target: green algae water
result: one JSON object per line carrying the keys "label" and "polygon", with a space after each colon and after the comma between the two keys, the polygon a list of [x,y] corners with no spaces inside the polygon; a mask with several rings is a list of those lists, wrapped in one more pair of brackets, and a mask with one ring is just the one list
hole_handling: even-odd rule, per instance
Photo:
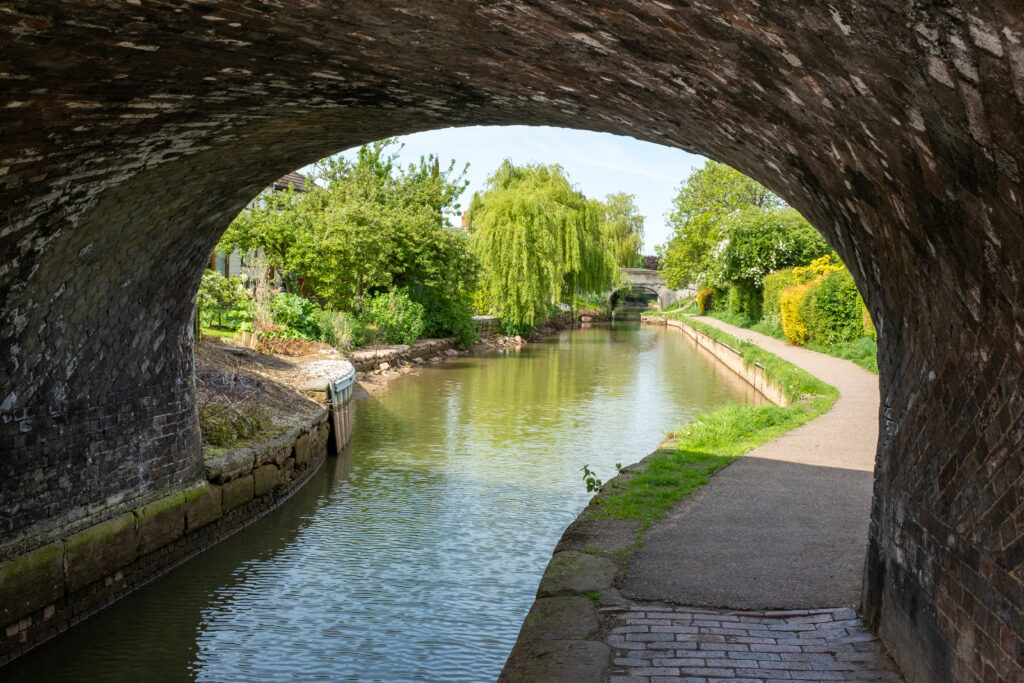
{"label": "green algae water", "polygon": [[726,371],[716,371],[678,332],[625,322],[563,333],[517,351],[459,358],[396,379],[384,394],[355,403],[353,440],[347,455],[331,459],[291,500],[259,522],[1,670],[0,680],[31,681],[494,681],[505,662],[558,538],[588,501],[581,470],[585,463],[604,480],[614,475],[614,463],[633,463],[655,449],[666,431],[699,413],[732,402],[756,401],[751,389]]}

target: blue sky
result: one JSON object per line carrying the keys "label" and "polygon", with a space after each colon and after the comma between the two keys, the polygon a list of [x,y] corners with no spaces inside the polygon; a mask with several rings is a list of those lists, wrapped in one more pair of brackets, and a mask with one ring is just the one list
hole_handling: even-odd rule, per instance
{"label": "blue sky", "polygon": [[[431,153],[438,154],[443,168],[450,159],[456,159],[458,169],[467,161],[470,165],[466,178],[471,183],[459,202],[463,211],[467,208],[473,193],[483,189],[487,178],[506,157],[518,164],[530,162],[561,164],[572,182],[587,196],[602,199],[607,194],[623,191],[634,195],[641,214],[645,216],[645,253],[654,253],[654,247],[666,241],[669,232],[663,219],[682,180],[705,162],[704,158],[675,149],[610,134],[549,127],[508,126],[504,127],[474,127],[441,129],[400,137],[405,146],[400,156],[403,165]],[[350,157],[354,150],[342,153]]]}

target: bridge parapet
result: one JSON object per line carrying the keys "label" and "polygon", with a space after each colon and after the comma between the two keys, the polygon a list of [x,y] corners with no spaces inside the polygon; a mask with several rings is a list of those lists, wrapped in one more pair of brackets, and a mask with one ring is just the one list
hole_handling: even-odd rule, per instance
{"label": "bridge parapet", "polygon": [[673,289],[668,287],[660,271],[641,268],[620,268],[620,272],[625,276],[626,284],[613,290],[609,295],[609,299],[614,301],[620,291],[627,289],[645,289],[658,296],[659,308],[664,309],[677,302],[693,296],[695,292],[692,288],[682,289]]}

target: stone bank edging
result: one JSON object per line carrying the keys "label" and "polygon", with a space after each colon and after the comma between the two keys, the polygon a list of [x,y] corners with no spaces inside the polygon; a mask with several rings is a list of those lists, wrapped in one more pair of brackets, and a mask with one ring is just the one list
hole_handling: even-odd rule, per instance
{"label": "stone bank edging", "polygon": [[783,391],[767,377],[763,369],[757,364],[747,365],[742,356],[737,350],[699,331],[682,320],[660,316],[641,316],[641,324],[665,325],[680,331],[696,343],[698,347],[708,352],[774,404],[783,407],[789,406],[789,402]]}
{"label": "stone bank edging", "polygon": [[207,480],[0,563],[0,666],[64,631],[132,591],[260,519],[290,497],[325,461],[331,428],[326,408],[269,440],[255,446],[243,447],[206,461]]}
{"label": "stone bank edging", "polygon": [[[563,534],[540,581],[536,598],[524,621],[516,642],[498,680],[505,683],[561,683],[565,681],[601,681],[611,664],[612,650],[608,644],[595,638],[601,631],[599,612],[604,608],[615,610],[627,603],[614,585],[635,547],[642,522],[629,519],[607,520],[594,518],[601,505],[601,497],[622,487],[646,467],[649,459],[659,454],[660,448],[633,465],[622,468],[590,502]],[[680,330],[776,405],[787,405],[786,397],[767,377],[760,366],[746,367],[739,352],[709,337],[680,321],[658,316],[642,316],[642,323],[665,325]]]}
{"label": "stone bank edging", "polygon": [[454,337],[425,339],[418,340],[412,345],[397,345],[369,347],[352,351],[347,358],[359,373],[379,368],[382,363],[394,364],[400,361],[413,361],[443,354],[458,346],[458,339]]}

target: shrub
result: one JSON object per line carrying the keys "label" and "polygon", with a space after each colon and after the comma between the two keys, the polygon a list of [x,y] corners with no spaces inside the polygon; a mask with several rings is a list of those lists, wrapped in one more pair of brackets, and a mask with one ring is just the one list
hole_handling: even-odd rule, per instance
{"label": "shrub", "polygon": [[697,306],[702,313],[705,313],[712,309],[714,290],[709,288],[710,289],[703,289],[697,293]]}
{"label": "shrub", "polygon": [[781,298],[784,290],[792,285],[800,284],[800,279],[796,276],[794,268],[788,268],[770,274],[765,277],[762,304],[762,315],[761,320],[769,327],[781,328]]}
{"label": "shrub", "polygon": [[322,336],[319,321],[321,310],[316,304],[300,296],[287,293],[279,293],[271,300],[271,308],[274,323],[283,328],[282,336],[294,336],[316,341]]}
{"label": "shrub", "polygon": [[420,336],[424,328],[424,309],[422,305],[412,300],[406,290],[395,290],[376,295],[370,299],[364,314],[364,321],[374,328],[374,334],[376,342],[386,344],[413,344]]}
{"label": "shrub", "polygon": [[868,310],[864,304],[863,300],[861,300],[861,306],[862,324],[865,335],[871,338],[872,340],[877,342],[877,331]]}
{"label": "shrub", "polygon": [[846,268],[838,259],[834,262],[831,254],[827,254],[814,260],[807,266],[797,267],[792,270],[798,281],[802,283],[808,282],[816,278]]}
{"label": "shrub", "polygon": [[747,317],[753,322],[761,318],[761,293],[756,287],[744,282],[736,282],[730,287],[727,300],[727,308],[731,313]]}
{"label": "shrub", "polygon": [[412,299],[423,306],[423,329],[420,336],[431,337],[455,336],[462,347],[469,347],[477,340],[478,336],[472,321],[473,305],[471,296],[459,293],[449,296],[443,296],[435,289],[419,286],[412,291]]}
{"label": "shrub", "polygon": [[319,340],[332,346],[340,351],[347,351],[359,345],[361,341],[363,326],[356,316],[348,312],[328,311],[319,311],[318,322],[320,333]]}
{"label": "shrub", "polygon": [[589,311],[598,315],[608,315],[612,312],[609,300],[604,294],[579,294],[575,297],[573,305],[581,314],[585,311]]}
{"label": "shrub", "polygon": [[807,330],[807,339],[815,343],[834,344],[853,340],[863,336],[863,328],[860,297],[849,271],[844,268],[830,271],[813,281],[810,289],[800,306],[800,312]]}
{"label": "shrub", "polygon": [[794,344],[801,345],[806,343],[808,335],[808,330],[802,315],[802,305],[812,286],[811,284],[791,285],[783,291],[780,303],[782,328],[787,339]]}
{"label": "shrub", "polygon": [[197,301],[204,324],[211,325],[215,322],[219,325],[224,325],[234,330],[241,322],[251,319],[251,303],[240,276],[236,275],[226,278],[215,270],[205,270],[201,281]]}

